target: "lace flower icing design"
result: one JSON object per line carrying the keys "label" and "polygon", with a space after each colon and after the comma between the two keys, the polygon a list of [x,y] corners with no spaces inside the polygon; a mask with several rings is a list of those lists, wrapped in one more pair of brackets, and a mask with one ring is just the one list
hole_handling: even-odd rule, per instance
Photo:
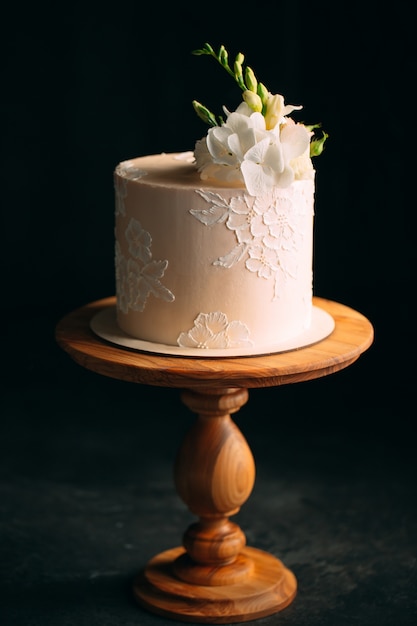
{"label": "lace flower icing design", "polygon": [[125,313],[130,309],[141,312],[144,310],[148,297],[152,295],[169,303],[175,300],[174,294],[160,282],[168,265],[168,260],[153,260],[151,249],[152,239],[150,233],[143,228],[138,220],[132,218],[125,232],[125,236],[128,243],[128,248],[130,256],[128,260],[122,255],[120,245],[116,243],[116,285],[118,297],[117,302],[121,310]]}
{"label": "lace flower icing design", "polygon": [[289,197],[285,197],[279,189],[275,188],[259,197],[254,198],[245,193],[242,197],[234,197],[228,202],[217,193],[199,190],[197,192],[209,205],[207,209],[193,209],[189,212],[207,227],[224,223],[229,230],[234,232],[237,245],[224,255],[214,260],[212,264],[228,269],[246,257],[245,265],[248,270],[255,273],[261,278],[274,280],[274,300],[279,297],[279,281],[297,277],[297,269],[294,256],[287,253],[292,250],[296,250],[301,246],[303,238],[301,219],[304,215],[303,210],[307,208],[307,202],[303,203],[303,209],[297,202],[297,211]]}
{"label": "lace flower icing design", "polygon": [[200,313],[194,322],[194,326],[189,331],[180,333],[177,342],[179,346],[184,348],[213,349],[219,349],[245,347],[249,347],[253,344],[249,337],[249,331],[246,325],[239,321],[233,321],[229,322],[227,317],[224,313],[218,312]]}

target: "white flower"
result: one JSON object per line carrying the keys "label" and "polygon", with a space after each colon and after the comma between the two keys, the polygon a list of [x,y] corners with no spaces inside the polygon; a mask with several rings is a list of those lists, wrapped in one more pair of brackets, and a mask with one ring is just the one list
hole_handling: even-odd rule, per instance
{"label": "white flower", "polygon": [[273,139],[271,134],[271,138],[267,137],[255,145],[245,154],[244,159],[241,165],[241,169],[245,182],[249,194],[255,196],[260,195],[267,190],[280,183],[282,187],[286,187],[290,185],[294,177],[292,170],[285,163],[285,155],[281,145],[278,140],[272,143]]}
{"label": "white flower", "polygon": [[[303,155],[304,159],[309,146],[311,134],[302,124],[297,124],[281,115],[298,107],[285,106],[281,96],[274,101],[274,115],[280,117],[280,123],[268,130],[265,119],[261,113],[255,112],[243,101],[235,112],[229,113],[226,109],[227,120],[221,125],[209,129],[207,136],[196,143],[195,150],[196,163],[202,179],[214,179],[224,182],[244,184],[251,196],[258,196],[275,187],[288,187],[298,173],[308,169],[305,164],[301,169],[295,160]],[[297,165],[294,171],[292,164]]]}
{"label": "white flower", "polygon": [[283,96],[279,94],[274,94],[276,95],[269,94],[268,97],[265,115],[265,120],[266,128],[271,129],[275,128],[276,125],[282,123],[285,117],[295,110],[300,110],[303,106],[285,105]]}
{"label": "white flower", "polygon": [[290,161],[290,165],[293,170],[295,179],[299,180],[304,179],[314,179],[315,173],[310,155],[310,150],[309,145],[303,154],[295,158]]}
{"label": "white flower", "polygon": [[203,180],[211,179],[238,185],[245,185],[250,195],[256,195],[274,187],[284,188],[289,186],[294,179],[312,179],[314,174],[311,157],[321,154],[328,135],[324,133],[320,139],[313,139],[313,131],[321,125],[317,124],[307,127],[298,123],[295,128],[287,128],[295,123],[288,117],[293,111],[302,109],[301,105],[287,105],[282,94],[272,94],[256,76],[252,68],[244,65],[244,55],[240,52],[236,55],[233,65],[229,65],[227,50],[222,44],[217,53],[208,42],[201,49],[195,50],[193,54],[210,56],[216,59],[229,75],[233,77],[242,92],[243,101],[233,114],[224,107],[226,122],[219,118],[197,100],[192,101],[194,108],[199,117],[211,126],[206,137],[196,143],[195,157],[198,170]]}

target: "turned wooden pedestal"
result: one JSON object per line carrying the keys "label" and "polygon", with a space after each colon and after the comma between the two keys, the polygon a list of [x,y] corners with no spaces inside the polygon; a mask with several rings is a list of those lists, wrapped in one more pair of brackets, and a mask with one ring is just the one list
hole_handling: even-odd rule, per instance
{"label": "turned wooden pedestal", "polygon": [[229,519],[238,512],[251,493],[255,478],[255,464],[247,442],[231,417],[248,401],[248,388],[275,386],[318,378],[338,371],[352,364],[373,342],[373,327],[366,318],[349,307],[316,297],[314,303],[332,315],[335,321],[335,329],[329,337],[312,346],[289,352],[266,356],[205,359],[158,355],[128,350],[106,342],[95,335],[90,328],[91,318],[105,307],[114,306],[115,298],[108,298],[87,305],[69,314],[60,321],[56,329],[56,341],[78,364],[102,375],[137,383],[180,388],[182,400],[198,417],[178,452],[174,470],[175,484],[179,495],[196,517],[196,521],[184,533],[182,545],[156,555],[137,576],[133,584],[134,594],[139,603],[153,612],[183,621],[213,623],[229,623],[249,621],[281,611],[294,599],[297,589],[296,577],[278,558],[255,548],[246,546],[245,532]]}

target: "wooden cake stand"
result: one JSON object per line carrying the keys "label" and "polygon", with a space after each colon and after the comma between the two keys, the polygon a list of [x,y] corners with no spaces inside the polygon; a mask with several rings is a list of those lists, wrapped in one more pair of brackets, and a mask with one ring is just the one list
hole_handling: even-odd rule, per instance
{"label": "wooden cake stand", "polygon": [[255,477],[255,465],[251,451],[244,437],[231,418],[248,400],[248,388],[276,386],[310,380],[334,373],[352,364],[373,343],[373,326],[363,315],[344,305],[319,298],[314,298],[314,304],[329,313],[335,321],[335,328],[329,337],[309,347],[272,355],[229,358],[194,358],[162,355],[134,351],[106,342],[90,330],[90,320],[104,308],[116,305],[114,296],[91,303],[65,316],[57,325],[56,338],[59,345],[80,365],[102,375],[136,383],[182,389],[181,399],[198,417],[179,450],[174,470],[175,485],[179,495],[198,519],[184,533],[182,546],[172,548],[152,558],[137,576],[133,584],[134,596],[138,602],[152,612],[185,622],[222,623],[245,622],[276,613],[290,604],[295,597],[297,586],[296,577],[280,560],[261,550],[247,546],[244,532],[228,518],[237,513],[252,491]]}

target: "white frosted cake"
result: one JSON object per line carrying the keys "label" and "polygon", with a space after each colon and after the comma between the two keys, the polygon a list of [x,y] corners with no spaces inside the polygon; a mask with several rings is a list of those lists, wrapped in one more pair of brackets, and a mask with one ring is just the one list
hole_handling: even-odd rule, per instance
{"label": "white frosted cake", "polygon": [[116,213],[116,279],[117,325],[127,336],[152,344],[175,346],[200,353],[205,350],[268,352],[276,346],[308,331],[312,323],[313,297],[313,254],[314,172],[311,157],[321,152],[326,135],[319,140],[313,140],[313,128],[293,121],[288,114],[301,107],[285,105],[283,96],[270,94],[256,79],[250,68],[242,69],[243,55],[237,55],[233,71],[225,61],[223,46],[217,56],[209,44],[195,54],[207,54],[215,57],[235,78],[243,92],[243,101],[232,114],[225,110],[226,118],[217,123],[215,117],[197,101],[193,103],[195,110],[211,127],[204,138],[196,142],[194,151],[137,157],[120,163],[115,169]]}

